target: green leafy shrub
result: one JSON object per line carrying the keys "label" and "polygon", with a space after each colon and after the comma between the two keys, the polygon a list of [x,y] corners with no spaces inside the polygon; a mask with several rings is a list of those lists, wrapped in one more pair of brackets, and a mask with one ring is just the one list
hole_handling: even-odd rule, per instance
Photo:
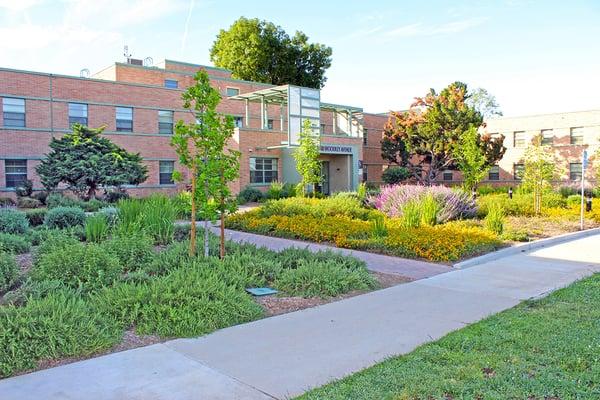
{"label": "green leafy shrub", "polygon": [[69,292],[57,291],[41,299],[30,300],[24,307],[8,306],[0,307],[0,377],[7,377],[16,372],[36,367],[38,361],[44,359],[55,359],[71,356],[84,356],[109,348],[122,338],[123,331],[116,326],[109,316],[99,312],[87,302],[80,298],[74,296]]}
{"label": "green leafy shrub", "polygon": [[61,281],[67,286],[73,288],[80,288],[87,291],[96,290],[104,286],[109,285],[119,278],[121,271],[119,260],[115,255],[106,251],[102,246],[95,244],[69,244],[65,243],[39,255],[35,261],[31,274],[31,278],[36,281],[51,280]]}
{"label": "green leafy shrub", "polygon": [[558,190],[559,194],[564,198],[567,198],[571,196],[579,194],[579,189],[573,186],[561,186]]}
{"label": "green leafy shrub", "polygon": [[42,225],[44,222],[45,217],[47,213],[47,209],[43,208],[39,208],[37,209],[33,209],[25,211],[30,226],[35,227]]}
{"label": "green leafy shrub", "polygon": [[265,196],[263,192],[258,189],[253,187],[247,186],[238,193],[237,199],[239,204],[245,204],[249,202],[259,202],[263,200]]}
{"label": "green leafy shrub", "polygon": [[19,197],[17,200],[17,205],[19,208],[30,209],[34,209],[38,208],[42,206],[42,204],[39,200],[29,197]]}
{"label": "green leafy shrub", "polygon": [[156,244],[167,244],[173,241],[174,224],[176,217],[175,210],[169,198],[162,195],[152,195],[143,202],[142,221],[141,221],[144,231],[152,237]]}
{"label": "green leafy shrub", "polygon": [[0,233],[19,234],[24,234],[28,231],[29,227],[29,222],[25,213],[21,211],[5,208],[7,209],[0,209]]}
{"label": "green leafy shrub", "polygon": [[22,305],[26,304],[28,300],[35,299],[41,299],[51,293],[54,293],[60,290],[69,290],[75,295],[80,294],[76,291],[65,287],[63,283],[59,281],[42,281],[38,282],[28,278],[14,289],[6,293],[1,299],[1,304],[5,304]]}
{"label": "green leafy shrub", "polygon": [[410,177],[410,173],[408,169],[404,167],[389,167],[384,170],[382,174],[382,178],[383,182],[389,185],[392,185],[400,183],[406,180]]}
{"label": "green leafy shrub", "polygon": [[270,183],[270,185],[265,195],[266,199],[277,200],[283,198],[284,189],[284,185],[279,182],[275,181]]}
{"label": "green leafy shrub", "polygon": [[103,214],[97,214],[86,218],[85,223],[85,234],[87,242],[91,242],[98,243],[104,240],[108,237],[109,229],[109,225],[106,218]]}
{"label": "green leafy shrub", "polygon": [[526,242],[530,241],[529,233],[525,230],[504,230],[504,231],[501,236],[501,240],[520,242]]}
{"label": "green leafy shrub", "polygon": [[183,241],[189,239],[190,237],[191,224],[187,223],[189,224],[176,224],[174,227],[174,240],[180,242],[178,241]]}
{"label": "green leafy shrub", "polygon": [[110,190],[105,192],[104,200],[110,203],[116,203],[122,200],[127,199],[130,197],[128,193],[123,189],[116,189],[114,190]]}
{"label": "green leafy shrub", "polygon": [[141,269],[146,269],[148,264],[152,261],[154,255],[152,239],[145,235],[141,234],[124,236],[114,236],[101,245],[109,253],[115,255],[118,259],[123,270],[126,271],[133,271]]}
{"label": "green leafy shrub", "polygon": [[141,219],[143,208],[142,200],[137,199],[126,199],[120,200],[117,204],[118,214],[118,221],[116,227],[116,231],[118,231],[120,235],[125,235],[135,233],[139,233],[143,229]]}
{"label": "green leafy shrub", "polygon": [[0,197],[0,208],[5,207],[10,207],[15,206],[15,202],[12,198],[6,197]]}
{"label": "green leafy shrub", "polygon": [[401,225],[405,228],[415,228],[420,226],[421,220],[421,212],[419,204],[417,201],[408,201],[402,208],[402,215],[400,219]]}
{"label": "green leafy shrub", "polygon": [[441,209],[440,205],[434,196],[430,193],[424,196],[420,201],[421,215],[421,223],[424,225],[435,226],[438,222],[438,215]]}
{"label": "green leafy shrub", "polygon": [[33,193],[31,196],[33,198],[38,200],[44,205],[46,205],[47,198],[48,196],[48,192],[43,190],[42,191],[38,191]]}
{"label": "green leafy shrub", "polygon": [[177,195],[171,198],[171,202],[173,207],[175,211],[176,217],[180,219],[189,219],[191,216],[191,193],[187,191],[183,191],[178,193]]}
{"label": "green leafy shrub", "polygon": [[19,268],[13,255],[6,252],[0,250],[0,293],[4,292],[11,288],[17,281],[19,276]]}
{"label": "green leafy shrub", "polygon": [[0,233],[0,251],[4,250],[5,251],[20,254],[26,253],[30,250],[31,244],[25,236],[5,233]]}
{"label": "green leafy shrub", "polygon": [[388,232],[387,228],[385,224],[385,219],[383,215],[375,215],[373,219],[371,221],[371,237],[376,238],[382,238],[386,236],[387,236]]}
{"label": "green leafy shrub", "polygon": [[[483,218],[487,213],[489,208],[494,205],[500,206],[504,210],[505,215],[518,216],[535,216],[533,194],[529,193],[520,194],[516,193],[511,200],[506,194],[494,194],[480,197],[477,199],[478,207],[478,217]],[[545,192],[542,196],[542,214],[546,208],[565,208],[567,205],[566,199],[559,194],[554,192]]]}
{"label": "green leafy shrub", "polygon": [[502,206],[494,205],[488,208],[488,212],[484,220],[486,228],[497,235],[501,235],[503,231],[504,227],[504,210],[500,207]]}
{"label": "green leafy shrub", "polygon": [[566,199],[567,206],[571,207],[573,206],[577,206],[581,204],[581,197],[579,194],[575,194],[573,195],[569,195]]}
{"label": "green leafy shrub", "polygon": [[116,223],[118,219],[118,215],[119,211],[116,207],[108,206],[110,207],[104,207],[98,210],[98,214],[103,215],[106,219],[109,225],[112,226]]}
{"label": "green leafy shrub", "polygon": [[362,203],[354,193],[350,196],[344,195],[337,195],[332,197],[321,199],[298,197],[268,201],[260,207],[259,214],[263,217],[267,217],[275,215],[283,216],[310,215],[318,218],[326,216],[337,216],[342,215],[363,220],[367,220],[372,216],[372,211],[363,207]]}
{"label": "green leafy shrub", "polygon": [[17,185],[15,189],[16,195],[19,197],[26,197],[31,196],[31,195],[33,191],[33,183],[30,179],[26,179],[26,180]]}
{"label": "green leafy shrub", "polygon": [[61,229],[84,225],[86,217],[85,213],[80,207],[65,207],[61,206],[50,209],[45,216],[44,223],[49,229]]}
{"label": "green leafy shrub", "polygon": [[146,283],[121,283],[103,290],[95,296],[95,301],[104,312],[119,322],[121,327],[135,326],[137,334],[156,334],[162,337],[186,337],[202,335],[218,329],[260,318],[263,312],[261,307],[256,303],[241,289],[227,283],[221,274],[223,270],[216,267],[218,263],[207,261],[194,263],[176,270],[169,274]]}
{"label": "green leafy shrub", "polygon": [[34,240],[38,241],[38,246],[35,251],[34,255],[36,260],[44,255],[57,249],[67,247],[71,245],[75,245],[80,244],[79,239],[68,230],[48,229],[43,229],[35,230],[35,235],[39,235],[39,237],[31,236],[32,243]]}
{"label": "green leafy shrub", "polygon": [[59,207],[82,207],[82,201],[68,197],[63,195],[59,193],[52,193],[47,196],[46,202],[47,208],[51,209]]}
{"label": "green leafy shrub", "polygon": [[310,261],[300,260],[298,268],[284,270],[280,276],[275,280],[275,287],[290,295],[308,297],[333,297],[354,290],[366,290],[371,289],[377,286],[376,281],[370,276],[366,270],[362,271],[350,271],[340,266],[336,263],[332,261]]}
{"label": "green leafy shrub", "polygon": [[84,201],[80,203],[81,208],[82,208],[87,212],[96,212],[103,207],[107,207],[107,203],[104,202],[97,199],[91,199],[88,201]]}

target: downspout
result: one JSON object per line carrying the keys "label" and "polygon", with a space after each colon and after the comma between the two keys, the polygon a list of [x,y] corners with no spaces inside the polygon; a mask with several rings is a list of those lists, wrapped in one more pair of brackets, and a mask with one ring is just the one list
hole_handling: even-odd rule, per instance
{"label": "downspout", "polygon": [[49,100],[50,112],[50,125],[51,137],[54,138],[54,133],[53,112],[53,74],[49,74],[49,96],[50,102]]}

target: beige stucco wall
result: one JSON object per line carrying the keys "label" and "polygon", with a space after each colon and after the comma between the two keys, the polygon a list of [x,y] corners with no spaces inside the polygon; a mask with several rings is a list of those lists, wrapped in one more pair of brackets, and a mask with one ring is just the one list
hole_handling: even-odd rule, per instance
{"label": "beige stucco wall", "polygon": [[[513,167],[515,163],[521,163],[526,146],[535,136],[540,134],[542,130],[552,129],[553,137],[552,147],[557,158],[562,180],[568,180],[569,170],[569,163],[576,163],[581,162],[582,152],[586,148],[591,157],[600,147],[600,110],[573,112],[515,117],[503,117],[490,119],[486,121],[485,131],[492,134],[502,134],[506,137],[504,143],[507,148],[506,154],[499,163],[501,181],[513,181]],[[571,128],[579,128],[583,128],[583,145],[571,145],[570,140]],[[522,147],[514,147],[514,135],[515,131],[524,131],[526,145]],[[593,168],[587,168],[586,179],[594,179]],[[600,162],[592,158],[590,165],[597,166]]]}

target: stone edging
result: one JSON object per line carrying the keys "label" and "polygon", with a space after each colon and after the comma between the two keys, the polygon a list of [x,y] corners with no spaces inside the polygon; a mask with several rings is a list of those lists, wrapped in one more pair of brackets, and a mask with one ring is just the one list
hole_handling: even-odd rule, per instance
{"label": "stone edging", "polygon": [[577,239],[593,235],[600,234],[600,228],[594,228],[586,230],[564,234],[553,237],[538,240],[519,244],[493,252],[459,262],[451,266],[456,269],[463,269],[494,260],[512,255],[537,249]]}

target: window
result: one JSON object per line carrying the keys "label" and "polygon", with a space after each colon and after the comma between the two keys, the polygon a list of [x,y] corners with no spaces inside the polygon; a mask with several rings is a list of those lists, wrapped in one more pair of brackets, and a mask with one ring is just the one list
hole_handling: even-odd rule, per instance
{"label": "window", "polygon": [[514,147],[525,147],[525,132],[523,131],[518,131],[513,133],[513,143]]}
{"label": "window", "polygon": [[542,138],[541,141],[541,145],[552,145],[553,143],[554,137],[553,130],[551,129],[545,129],[541,131]]}
{"label": "window", "polygon": [[580,163],[570,163],[569,166],[569,173],[570,179],[574,181],[578,181],[581,180],[582,176],[582,164]]}
{"label": "window", "polygon": [[442,177],[443,175],[443,181],[452,181],[453,179],[453,175],[452,171],[446,170],[445,172],[444,170]]}
{"label": "window", "polygon": [[14,188],[22,183],[27,180],[27,160],[10,160],[6,159],[5,162],[5,166],[6,188]]}
{"label": "window", "polygon": [[524,171],[524,164],[520,163],[518,163],[513,165],[513,176],[515,180],[522,180]]}
{"label": "window", "polygon": [[228,97],[235,96],[239,94],[239,89],[237,88],[227,87],[226,90],[226,96]]}
{"label": "window", "polygon": [[325,132],[326,124],[320,124],[320,132],[322,135],[326,133]]}
{"label": "window", "polygon": [[120,132],[133,132],[133,109],[128,107],[116,107],[116,130]]}
{"label": "window", "polygon": [[178,87],[178,82],[177,80],[169,79],[165,79],[164,83],[164,87],[166,88],[173,89],[177,89]]}
{"label": "window", "polygon": [[367,182],[368,180],[368,166],[363,164],[362,170],[362,182]]}
{"label": "window", "polygon": [[363,145],[367,145],[368,143],[368,130],[367,128],[363,128]]}
{"label": "window", "polygon": [[573,145],[582,145],[584,142],[584,128],[582,127],[577,127],[575,128],[571,128],[570,131],[570,144]]}
{"label": "window", "polygon": [[76,123],[87,126],[88,122],[88,108],[87,104],[75,103],[68,103],[68,110],[69,126],[72,127]]}
{"label": "window", "polygon": [[159,110],[158,112],[159,130],[159,134],[173,134],[173,111]]}
{"label": "window", "polygon": [[250,183],[262,184],[266,184],[278,181],[278,160],[275,158],[250,158]]}
{"label": "window", "polygon": [[235,116],[234,119],[234,126],[238,128],[243,128],[243,117],[237,116]]}
{"label": "window", "polygon": [[174,183],[172,176],[174,169],[174,161],[159,161],[159,185],[170,185]]}
{"label": "window", "polygon": [[499,180],[499,175],[500,169],[499,171],[499,166],[492,166],[489,171],[488,176],[488,180],[492,181],[492,180],[496,181]]}
{"label": "window", "polygon": [[3,125],[6,127],[25,127],[25,100],[18,98],[3,98]]}
{"label": "window", "polygon": [[273,130],[273,119],[268,119],[267,122],[267,128],[265,129],[272,130]]}

